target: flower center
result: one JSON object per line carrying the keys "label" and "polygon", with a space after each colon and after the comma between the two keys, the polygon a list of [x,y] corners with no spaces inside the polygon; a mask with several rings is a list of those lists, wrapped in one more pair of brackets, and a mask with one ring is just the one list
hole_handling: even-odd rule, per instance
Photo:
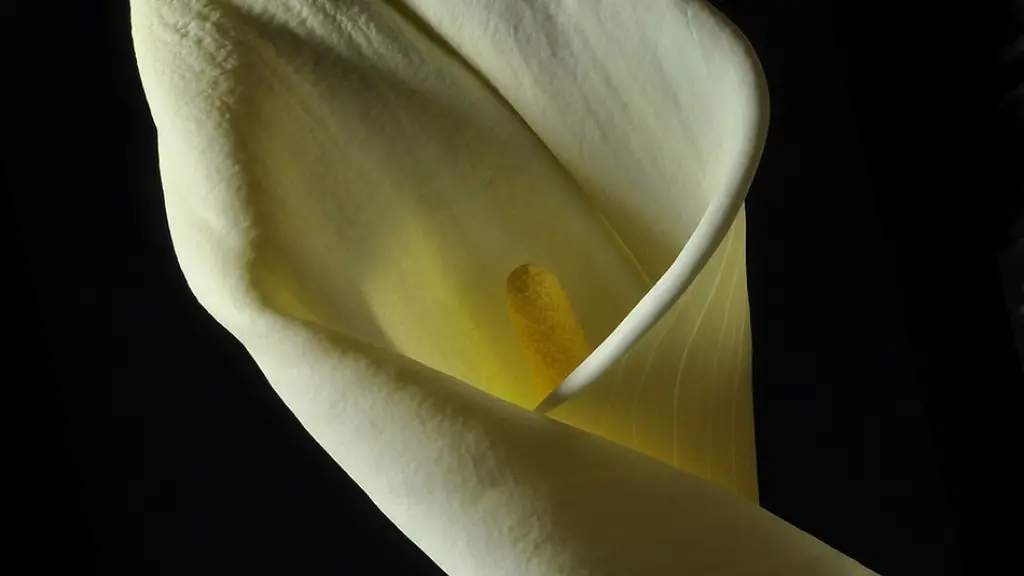
{"label": "flower center", "polygon": [[555,274],[543,267],[532,264],[524,264],[513,270],[506,281],[506,295],[509,315],[520,347],[530,370],[534,384],[540,394],[546,395],[556,388],[593,350],[588,342],[581,323],[573,308],[569,298]]}

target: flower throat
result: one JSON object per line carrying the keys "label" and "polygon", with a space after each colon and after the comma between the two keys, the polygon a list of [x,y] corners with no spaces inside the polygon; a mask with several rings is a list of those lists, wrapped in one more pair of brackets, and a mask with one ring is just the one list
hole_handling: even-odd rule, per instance
{"label": "flower throat", "polygon": [[593,350],[588,342],[581,323],[561,283],[555,274],[544,268],[533,264],[523,264],[511,272],[506,283],[506,296],[509,314],[520,348],[529,367],[534,385],[539,393],[546,395],[555,389]]}

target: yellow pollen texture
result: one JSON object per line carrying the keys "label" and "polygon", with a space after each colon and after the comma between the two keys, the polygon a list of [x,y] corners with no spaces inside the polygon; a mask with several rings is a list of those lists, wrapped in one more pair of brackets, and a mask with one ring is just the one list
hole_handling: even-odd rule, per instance
{"label": "yellow pollen texture", "polygon": [[509,315],[525,359],[530,369],[535,387],[540,394],[546,395],[556,388],[592,351],[581,324],[561,283],[553,273],[537,265],[525,264],[516,268],[507,279],[506,292]]}

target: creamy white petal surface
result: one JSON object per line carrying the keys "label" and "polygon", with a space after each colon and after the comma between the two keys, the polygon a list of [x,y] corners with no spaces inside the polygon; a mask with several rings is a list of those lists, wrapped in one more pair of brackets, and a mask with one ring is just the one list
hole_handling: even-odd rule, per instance
{"label": "creamy white petal surface", "polygon": [[172,238],[183,272],[200,302],[245,345],[282,399],[312,435],[404,532],[450,574],[865,574],[861,566],[757,507],[754,457],[742,212],[698,279],[662,321],[605,377],[551,414],[557,421],[528,411],[540,400],[507,315],[504,287],[507,276],[521,264],[538,264],[557,274],[592,344],[606,337],[680,252],[713,196],[747,189],[764,140],[766,95],[757,61],[740,35],[706,5],[693,1],[608,1],[132,0],[132,20],[140,71],[158,131],[161,168]]}

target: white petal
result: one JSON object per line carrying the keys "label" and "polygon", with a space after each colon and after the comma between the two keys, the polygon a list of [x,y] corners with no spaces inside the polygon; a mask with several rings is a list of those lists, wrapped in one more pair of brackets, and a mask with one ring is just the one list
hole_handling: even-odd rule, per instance
{"label": "white petal", "polygon": [[[630,249],[649,278],[659,279],[686,243],[714,196],[743,196],[760,155],[766,120],[766,91],[757,62],[745,40],[704,3],[655,0],[641,4],[611,1],[577,2],[467,1],[456,10],[444,2],[409,0],[413,12],[438,33],[505,97],[566,167]],[[653,333],[639,343],[624,366],[613,367],[603,381],[552,415],[706,477],[729,489],[756,499],[744,251],[744,222],[742,218],[701,277]]]}
{"label": "white petal", "polygon": [[406,0],[409,5],[506,98],[580,184],[633,253],[648,276],[654,280],[664,272],[690,236],[713,197],[729,189],[746,189],[760,154],[766,122],[766,90],[757,60],[745,40],[706,3],[690,0],[648,0],[641,3],[610,0],[578,1],[467,0],[456,4],[431,0]]}
{"label": "white petal", "polygon": [[[208,213],[209,170],[236,170],[226,192],[239,210],[232,234],[252,234],[240,240],[252,288],[274,309],[388,348],[524,406],[538,402],[506,314],[504,284],[514,267],[533,262],[554,270],[568,290],[590,336],[599,342],[649,287],[635,261],[540,139],[472,71],[381,2],[344,3],[190,2],[185,14],[177,15],[167,5],[150,20],[137,17],[143,71],[159,128],[165,178],[191,178],[168,191],[168,208],[174,227],[178,209]],[[215,140],[217,150],[194,149]],[[163,107],[160,98],[174,98]]]}
{"label": "white petal", "polygon": [[[752,59],[700,4],[657,2],[636,12],[630,3],[433,3],[454,11],[434,14],[427,4],[397,11],[381,1],[133,0],[133,22],[139,65],[158,131],[169,224],[182,268],[199,301],[244,344],[284,401],[314,437],[406,534],[451,574],[867,573],[855,563],[745,501],[680,471],[467,386],[457,378],[526,405],[515,384],[526,377],[506,323],[497,318],[505,275],[524,261],[539,259],[561,277],[588,331],[602,338],[631,307],[687,239],[703,203],[721,190],[745,185],[759,141]],[[742,372],[746,360],[745,303],[740,288],[709,306],[701,325],[736,340],[737,360],[723,363]],[[573,60],[541,59],[543,44],[502,40],[499,28],[537,26],[548,43],[566,42]],[[736,279],[743,255],[733,250],[705,269],[692,293],[712,297],[705,277]],[[456,47],[450,53],[410,17],[416,10]],[[516,76],[498,78],[503,49]],[[549,81],[532,87],[523,69]],[[579,82],[550,80],[561,74],[577,74]],[[679,304],[705,309],[696,295]],[[688,103],[668,101],[681,93],[697,99]],[[621,84],[636,67],[636,85]],[[603,211],[626,245],[604,224]]]}

